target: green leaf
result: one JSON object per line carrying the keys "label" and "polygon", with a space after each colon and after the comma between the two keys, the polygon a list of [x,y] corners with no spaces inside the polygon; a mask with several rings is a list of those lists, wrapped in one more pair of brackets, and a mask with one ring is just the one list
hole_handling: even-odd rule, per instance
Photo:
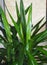
{"label": "green leaf", "polygon": [[22,27],[24,38],[25,41],[26,39],[26,23],[25,14],[23,2],[24,1],[20,0],[20,9],[21,21]]}
{"label": "green leaf", "polygon": [[20,15],[17,3],[16,1],[16,10],[17,16],[19,19]]}
{"label": "green leaf", "polygon": [[4,37],[0,35],[0,37],[4,42],[8,42],[7,41]]}
{"label": "green leaf", "polygon": [[24,50],[25,52],[24,46],[20,46],[19,50],[20,48],[19,52],[18,63],[18,65],[23,65],[24,59]]}
{"label": "green leaf", "polygon": [[35,40],[37,40],[41,35],[45,33],[46,30],[37,34],[33,37],[31,37]]}
{"label": "green leaf", "polygon": [[5,38],[7,39],[7,38],[6,34],[5,29],[3,29],[0,25],[0,30],[1,30]]}
{"label": "green leaf", "polygon": [[8,43],[7,45],[8,40],[7,42],[6,38],[4,38],[4,37],[0,35],[0,43],[5,47],[3,48],[7,48],[7,47]]}
{"label": "green leaf", "polygon": [[37,35],[37,32],[47,23],[45,22],[38,28],[40,29],[35,30],[32,35],[32,38],[36,33]]}
{"label": "green leaf", "polygon": [[12,40],[10,28],[6,17],[4,12],[0,6],[0,11],[2,18],[4,26],[6,33],[7,37],[9,42],[12,42]]}
{"label": "green leaf", "polygon": [[36,30],[40,29],[39,28],[39,23],[36,27]]}
{"label": "green leaf", "polygon": [[7,47],[7,62],[10,62],[11,60],[11,51],[12,47],[13,46],[9,45]]}
{"label": "green leaf", "polygon": [[[5,59],[6,53],[6,49],[4,48],[0,48],[0,55],[2,58],[2,60]],[[1,59],[1,58],[0,57],[0,59]]]}
{"label": "green leaf", "polygon": [[37,48],[36,50],[35,48],[33,52],[32,51],[34,57],[35,56],[36,56],[38,52]]}
{"label": "green leaf", "polygon": [[37,31],[39,28],[39,23],[36,27],[35,31]]}
{"label": "green leaf", "polygon": [[22,42],[23,39],[22,38],[21,32],[18,25],[14,20],[7,8],[6,6],[6,8],[8,13],[11,19],[13,24],[14,24],[15,28],[18,33]]}
{"label": "green leaf", "polygon": [[27,40],[30,40],[31,35],[31,31],[32,19],[32,3],[29,9],[28,19],[27,26],[27,35],[26,33],[27,37],[26,36]]}
{"label": "green leaf", "polygon": [[41,42],[45,39],[47,38],[47,30],[46,30],[37,38],[36,42],[39,43],[41,40]]}
{"label": "green leaf", "polygon": [[35,59],[32,54],[29,54],[31,53],[27,51],[27,54],[30,61],[30,65],[38,65]]}
{"label": "green leaf", "polygon": [[[43,55],[42,57],[41,55],[43,54],[39,54],[38,52],[38,57],[41,61],[41,63],[46,63],[47,63],[47,57]],[[42,65],[43,65],[44,64],[42,64]]]}
{"label": "green leaf", "polygon": [[17,23],[19,26],[20,27],[21,18],[18,7],[17,2],[16,3],[16,7],[17,19]]}
{"label": "green leaf", "polygon": [[47,58],[47,51],[40,47],[38,47],[37,50],[38,50],[45,55],[46,55]]}
{"label": "green leaf", "polygon": [[30,5],[26,8],[25,12],[25,16],[27,14],[31,5]]}
{"label": "green leaf", "polygon": [[15,37],[17,33],[16,29],[15,28],[15,27],[10,25],[10,27],[13,37]]}
{"label": "green leaf", "polygon": [[19,29],[21,32],[22,38],[23,36],[22,29],[21,22],[21,18],[18,7],[17,2],[16,3],[16,9],[18,20],[17,18],[17,23],[19,27]]}
{"label": "green leaf", "polygon": [[46,48],[47,50],[47,45],[43,45],[45,46],[38,46],[36,47]]}
{"label": "green leaf", "polygon": [[39,44],[41,41],[42,43],[44,39],[45,40],[47,37],[47,30],[44,31],[38,34],[33,37],[34,42],[32,47],[36,47],[38,43]]}
{"label": "green leaf", "polygon": [[31,29],[34,30],[35,29],[37,25],[38,25],[43,21],[44,17]]}

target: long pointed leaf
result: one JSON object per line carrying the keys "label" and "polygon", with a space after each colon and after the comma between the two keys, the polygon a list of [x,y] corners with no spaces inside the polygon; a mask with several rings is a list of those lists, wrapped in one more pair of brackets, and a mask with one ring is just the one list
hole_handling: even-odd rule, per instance
{"label": "long pointed leaf", "polygon": [[27,40],[30,40],[31,35],[31,31],[32,19],[32,3],[29,9],[28,19],[27,26],[27,35],[26,33],[27,37]]}
{"label": "long pointed leaf", "polygon": [[19,19],[20,15],[19,11],[18,6],[16,1],[16,8],[17,16]]}
{"label": "long pointed leaf", "polygon": [[37,33],[46,23],[45,21],[39,28],[39,29],[34,31],[32,35],[32,38],[36,33],[37,35]]}
{"label": "long pointed leaf", "polygon": [[5,38],[7,39],[6,33],[4,29],[0,26],[0,30],[1,30]]}
{"label": "long pointed leaf", "polygon": [[25,10],[25,16],[28,12],[30,7],[30,4]]}
{"label": "long pointed leaf", "polygon": [[27,54],[31,64],[29,65],[38,65],[35,59],[32,54],[30,54],[27,50]]}
{"label": "long pointed leaf", "polygon": [[15,37],[17,33],[16,29],[15,28],[15,27],[10,25],[10,28],[13,36]]}
{"label": "long pointed leaf", "polygon": [[7,42],[7,40],[3,37],[0,35],[0,38],[5,42]]}
{"label": "long pointed leaf", "polygon": [[2,18],[4,26],[7,36],[9,42],[12,42],[12,40],[10,28],[6,17],[4,12],[0,6],[0,11]]}
{"label": "long pointed leaf", "polygon": [[47,51],[40,47],[36,48],[45,55],[46,55],[47,58]]}
{"label": "long pointed leaf", "polygon": [[6,6],[6,8],[8,13],[11,19],[13,24],[14,24],[15,28],[17,31],[19,35],[21,40],[22,40],[21,30],[20,32],[18,24],[14,21],[14,20],[7,8]]}
{"label": "long pointed leaf", "polygon": [[[35,31],[37,31],[39,28],[39,23],[36,27]],[[33,31],[33,33],[34,33],[34,32]]]}
{"label": "long pointed leaf", "polygon": [[33,28],[32,30],[36,28],[36,26],[42,22],[44,18],[44,16]]}
{"label": "long pointed leaf", "polygon": [[47,30],[45,30],[36,41],[39,42],[40,40],[44,41],[41,39],[43,39],[47,37]]}
{"label": "long pointed leaf", "polygon": [[46,29],[45,31],[39,33],[34,36],[33,39],[37,40],[44,32],[45,34]]}
{"label": "long pointed leaf", "polygon": [[20,9],[21,21],[22,27],[24,38],[26,41],[26,23],[25,14],[23,2],[24,1],[20,0]]}
{"label": "long pointed leaf", "polygon": [[37,44],[40,44],[38,43],[43,42],[43,39],[44,41],[47,37],[47,30],[44,31],[44,32],[40,34],[40,37],[39,34],[37,38],[34,42],[36,43],[33,45],[34,47],[37,46]]}

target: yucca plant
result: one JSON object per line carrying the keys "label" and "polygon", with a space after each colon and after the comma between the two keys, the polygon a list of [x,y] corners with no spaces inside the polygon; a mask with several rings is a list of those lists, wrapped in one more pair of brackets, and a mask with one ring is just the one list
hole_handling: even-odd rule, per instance
{"label": "yucca plant", "polygon": [[[23,2],[24,1],[20,0],[20,13],[19,11],[17,3],[16,4],[17,19],[17,22],[15,21],[7,8],[6,6],[6,9],[11,19],[13,24],[15,25],[13,26],[12,26],[9,24],[5,14],[1,7],[0,8],[0,13],[2,18],[1,22],[2,22],[4,28],[3,29],[0,25],[0,30],[1,30],[3,35],[4,36],[0,35],[0,43],[4,45],[4,48],[1,48],[0,51],[0,62],[1,64],[3,59],[5,64],[6,63],[8,65],[43,65],[43,63],[47,63],[47,50],[44,49],[47,49],[47,46],[38,46],[39,43],[42,43],[46,41],[47,39],[47,30],[41,31],[43,32],[38,33],[41,28],[47,23],[45,21],[40,27],[41,22],[43,22],[44,17],[34,26],[32,26],[32,3],[25,11],[24,8]],[[28,16],[27,21],[25,17],[28,12]]]}

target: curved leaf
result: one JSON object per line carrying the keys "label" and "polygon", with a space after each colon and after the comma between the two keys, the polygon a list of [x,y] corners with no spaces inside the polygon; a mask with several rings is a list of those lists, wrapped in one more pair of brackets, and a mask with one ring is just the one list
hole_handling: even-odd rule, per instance
{"label": "curved leaf", "polygon": [[4,12],[0,6],[0,11],[2,18],[4,26],[6,33],[7,37],[9,42],[12,42],[12,40],[10,28],[6,17]]}
{"label": "curved leaf", "polygon": [[25,16],[27,14],[31,5],[29,5],[25,10]]}
{"label": "curved leaf", "polygon": [[44,31],[38,34],[33,37],[34,42],[33,47],[36,47],[38,43],[39,44],[41,41],[42,43],[44,39],[45,40],[47,37],[47,30]]}
{"label": "curved leaf", "polygon": [[38,25],[43,21],[44,17],[33,27],[33,29],[32,30],[36,28],[37,24]]}
{"label": "curved leaf", "polygon": [[38,47],[37,50],[38,50],[44,54],[44,56],[45,54],[47,58],[47,51],[40,47]]}
{"label": "curved leaf", "polygon": [[7,40],[3,37],[0,35],[0,37],[3,41],[4,39],[4,42],[7,42]]}
{"label": "curved leaf", "polygon": [[11,19],[13,24],[14,24],[14,26],[20,37],[21,41],[23,41],[22,37],[21,32],[18,25],[14,20],[7,8],[6,6],[6,8],[8,13]]}
{"label": "curved leaf", "polygon": [[7,39],[7,38],[6,34],[5,29],[3,29],[0,25],[0,30],[1,30],[5,38]]}
{"label": "curved leaf", "polygon": [[47,38],[47,30],[45,30],[38,38],[36,41],[38,44],[41,40],[41,42],[45,39]]}
{"label": "curved leaf", "polygon": [[27,54],[30,61],[30,65],[38,65],[35,59],[32,54],[29,54],[31,53],[27,51]]}
{"label": "curved leaf", "polygon": [[37,35],[37,32],[47,23],[45,22],[38,28],[40,29],[35,30],[32,35],[32,38],[36,33]]}

